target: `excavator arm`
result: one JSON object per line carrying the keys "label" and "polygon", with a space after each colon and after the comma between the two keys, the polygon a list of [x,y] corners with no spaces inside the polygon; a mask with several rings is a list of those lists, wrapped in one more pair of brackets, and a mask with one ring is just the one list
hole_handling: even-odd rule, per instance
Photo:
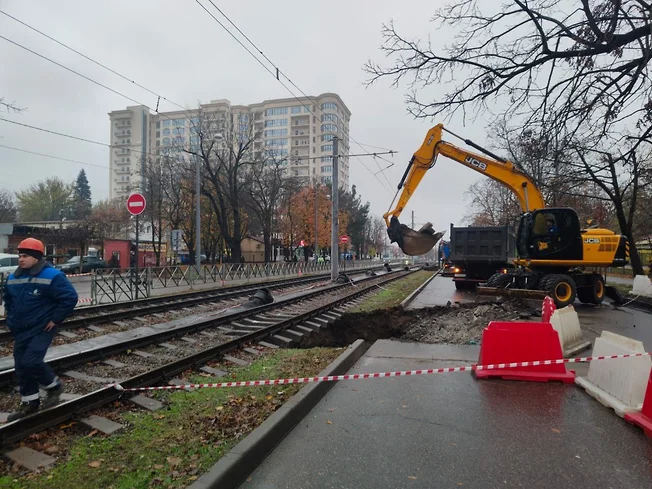
{"label": "excavator arm", "polygon": [[421,147],[414,153],[398,186],[398,190],[403,189],[395,208],[384,214],[390,240],[398,243],[405,254],[412,255],[423,254],[432,248],[443,235],[443,233],[434,233],[430,222],[417,232],[399,223],[398,218],[412,196],[427,171],[435,165],[438,154],[451,159],[508,187],[517,197],[524,213],[546,207],[543,196],[534,182],[527,174],[516,168],[514,164],[496,155],[467,139],[461,139],[467,144],[483,152],[485,156],[458,147],[443,140],[442,136],[444,131],[454,134],[444,128],[442,124],[438,124],[429,130]]}

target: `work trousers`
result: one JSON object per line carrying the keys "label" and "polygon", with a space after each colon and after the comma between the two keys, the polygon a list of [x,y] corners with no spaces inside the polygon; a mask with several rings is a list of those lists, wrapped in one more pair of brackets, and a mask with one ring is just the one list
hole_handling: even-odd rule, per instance
{"label": "work trousers", "polygon": [[19,342],[15,342],[14,349],[14,356],[15,370],[19,385],[21,397],[23,402],[35,401],[39,399],[39,384],[48,388],[56,386],[56,375],[49,365],[44,362],[45,355],[54,337],[56,327],[49,331],[44,330],[29,338]]}

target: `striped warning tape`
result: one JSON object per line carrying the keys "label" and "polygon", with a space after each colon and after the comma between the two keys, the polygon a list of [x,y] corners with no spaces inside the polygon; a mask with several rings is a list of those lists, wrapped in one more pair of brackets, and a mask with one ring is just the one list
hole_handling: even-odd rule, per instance
{"label": "striped warning tape", "polygon": [[277,379],[215,383],[174,385],[133,388],[124,388],[118,383],[109,384],[108,387],[113,387],[121,391],[145,391],[191,389],[212,388],[249,387],[272,385],[297,384],[351,380],[421,375],[464,372],[469,371],[492,370],[520,367],[524,367],[570,363],[580,363],[589,362],[594,360],[619,359],[634,357],[651,356],[649,352],[590,357],[583,357],[564,359],[534,361],[481,365],[471,365],[465,366],[388,372],[338,375],[334,376],[323,376]]}
{"label": "striped warning tape", "polygon": [[93,299],[92,298],[84,297],[79,297],[78,300],[77,304],[92,304]]}

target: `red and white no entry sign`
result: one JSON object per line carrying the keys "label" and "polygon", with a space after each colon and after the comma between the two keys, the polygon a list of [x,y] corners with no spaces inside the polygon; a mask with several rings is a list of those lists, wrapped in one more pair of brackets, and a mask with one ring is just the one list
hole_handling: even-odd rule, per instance
{"label": "red and white no entry sign", "polygon": [[127,202],[127,208],[131,215],[139,215],[143,213],[146,207],[146,202],[145,198],[142,194],[138,193],[133,193],[128,197]]}
{"label": "red and white no entry sign", "polygon": [[341,242],[339,243],[345,244],[349,242],[349,237],[346,235],[341,235],[339,241]]}

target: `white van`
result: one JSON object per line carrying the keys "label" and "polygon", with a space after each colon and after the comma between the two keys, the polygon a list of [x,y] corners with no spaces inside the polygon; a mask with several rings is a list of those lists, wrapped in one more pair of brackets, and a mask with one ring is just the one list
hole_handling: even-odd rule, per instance
{"label": "white van", "polygon": [[18,268],[18,262],[19,256],[16,254],[10,254],[0,253],[0,275],[6,278],[13,272]]}

